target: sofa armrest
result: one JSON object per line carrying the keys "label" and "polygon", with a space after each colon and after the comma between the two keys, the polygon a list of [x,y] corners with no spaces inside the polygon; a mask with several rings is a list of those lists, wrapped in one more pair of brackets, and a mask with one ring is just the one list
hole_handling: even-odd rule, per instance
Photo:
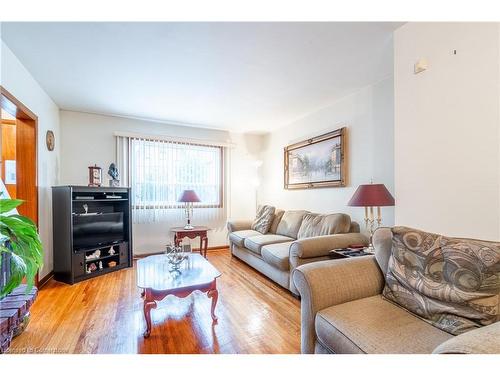
{"label": "sofa armrest", "polygon": [[444,342],[434,349],[433,354],[500,354],[500,321],[462,334],[452,338]]}
{"label": "sofa armrest", "polygon": [[363,257],[324,261],[306,264],[298,267],[293,271],[292,277],[301,297],[301,353],[313,353],[316,340],[314,323],[317,312],[327,307],[379,294],[381,293],[384,285],[384,278],[374,256],[363,256]]}
{"label": "sofa armrest", "polygon": [[252,224],[254,220],[229,220],[227,223],[227,228],[229,233],[242,230],[247,230],[251,229]]}
{"label": "sofa armrest", "polygon": [[338,248],[344,248],[350,245],[358,244],[369,245],[369,240],[365,235],[358,233],[347,233],[343,234],[339,234],[320,236],[300,239],[293,242],[290,247],[290,257],[307,258],[318,257],[323,256],[327,256],[330,250]]}

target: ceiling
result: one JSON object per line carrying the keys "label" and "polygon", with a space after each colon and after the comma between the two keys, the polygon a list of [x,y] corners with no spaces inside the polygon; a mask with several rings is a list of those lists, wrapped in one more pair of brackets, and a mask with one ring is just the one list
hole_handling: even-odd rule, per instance
{"label": "ceiling", "polygon": [[2,37],[4,41],[61,109],[134,117],[234,131],[265,132],[285,125],[363,87],[392,75],[392,33],[401,23],[343,23],[339,22],[319,23],[52,23],[8,23],[2,22]]}

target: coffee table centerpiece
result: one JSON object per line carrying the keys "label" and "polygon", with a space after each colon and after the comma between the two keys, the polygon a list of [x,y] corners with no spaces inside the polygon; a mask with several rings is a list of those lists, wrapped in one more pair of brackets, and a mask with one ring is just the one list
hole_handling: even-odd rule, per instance
{"label": "coffee table centerpiece", "polygon": [[212,299],[211,310],[211,316],[214,322],[218,320],[215,314],[215,309],[218,298],[218,292],[216,286],[216,280],[221,274],[211,263],[199,254],[191,253],[187,253],[185,258],[178,266],[177,270],[172,270],[172,266],[169,262],[168,256],[165,254],[149,256],[137,261],[137,285],[142,291],[141,296],[144,301],[144,313],[146,324],[145,338],[149,337],[151,332],[151,309],[157,307],[157,302],[163,300],[166,296],[171,295],[181,298],[185,298],[195,291],[200,291],[207,294],[208,297]]}
{"label": "coffee table centerpiece", "polygon": [[165,252],[167,259],[168,262],[171,266],[171,271],[176,272],[180,272],[180,267],[182,262],[186,260],[188,256],[186,252],[184,252],[182,246],[177,246],[167,245],[166,248],[166,252]]}

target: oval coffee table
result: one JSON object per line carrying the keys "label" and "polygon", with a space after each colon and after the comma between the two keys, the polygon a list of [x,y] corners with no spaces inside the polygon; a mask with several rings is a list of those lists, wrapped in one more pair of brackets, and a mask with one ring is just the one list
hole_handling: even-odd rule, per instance
{"label": "oval coffee table", "polygon": [[137,286],[143,290],[141,296],[144,300],[144,314],[146,322],[146,331],[143,333],[145,338],[149,337],[151,332],[151,309],[157,307],[157,302],[162,300],[169,295],[173,295],[181,298],[185,298],[195,291],[200,291],[207,294],[208,297],[212,299],[211,310],[211,316],[214,322],[218,320],[215,314],[215,309],[218,298],[218,292],[216,286],[216,279],[222,274],[200,254],[190,253],[188,257],[181,265],[178,272],[171,271],[171,267],[167,261],[166,255],[155,255],[144,258],[137,261]]}

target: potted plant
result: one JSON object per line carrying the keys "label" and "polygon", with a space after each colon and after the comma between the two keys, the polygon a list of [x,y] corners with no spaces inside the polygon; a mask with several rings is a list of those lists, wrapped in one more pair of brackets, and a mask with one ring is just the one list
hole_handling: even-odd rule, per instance
{"label": "potted plant", "polygon": [[23,203],[23,200],[13,199],[2,199],[2,194],[0,191],[0,270],[3,263],[7,258],[10,263],[10,273],[5,285],[2,285],[0,291],[0,300],[21,284],[25,277],[27,285],[27,291],[31,290],[34,284],[36,274],[43,264],[43,250],[36,226],[29,218],[18,214],[15,209]]}

